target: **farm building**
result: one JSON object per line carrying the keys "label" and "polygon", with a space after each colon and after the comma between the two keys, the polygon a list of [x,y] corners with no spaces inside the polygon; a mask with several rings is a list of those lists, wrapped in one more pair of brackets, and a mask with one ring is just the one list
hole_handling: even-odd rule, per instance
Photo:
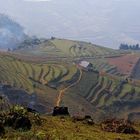
{"label": "farm building", "polygon": [[89,63],[91,62],[85,61],[81,61],[78,63],[78,67],[79,66],[84,70],[89,71],[93,71],[93,64]]}
{"label": "farm building", "polygon": [[60,115],[65,116],[69,116],[69,114],[68,107],[60,107],[56,106],[55,108],[54,106],[53,114],[51,115],[56,116],[62,116]]}

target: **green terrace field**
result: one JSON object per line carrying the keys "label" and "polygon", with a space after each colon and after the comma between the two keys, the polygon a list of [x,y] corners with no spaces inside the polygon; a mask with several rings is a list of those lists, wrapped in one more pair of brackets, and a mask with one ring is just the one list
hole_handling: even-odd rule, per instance
{"label": "green terrace field", "polygon": [[[88,113],[93,115],[97,120],[101,117],[100,119],[102,119],[106,117],[110,117],[110,113],[112,117],[128,118],[129,117],[131,113],[138,113],[140,108],[139,109],[140,103],[140,88],[139,86],[135,86],[124,79],[123,78],[115,77],[111,75],[108,74],[104,76],[100,76],[97,74],[92,74],[83,73],[83,77],[81,81],[78,85],[74,87],[65,95],[65,99],[64,102],[66,106],[70,106],[70,98],[74,99],[77,98],[77,94],[83,97],[88,103],[79,108],[77,104],[73,105],[71,109],[73,113],[77,111],[72,110],[77,108],[78,108],[80,113],[83,114],[84,110],[88,115]],[[92,106],[88,107],[89,110],[86,109],[89,104]],[[66,97],[66,95],[70,97],[71,98]],[[92,109],[93,114],[89,112],[91,112]]]}
{"label": "green terrace field", "polygon": [[50,86],[52,85],[57,88],[58,87],[62,85],[63,83],[67,84],[72,78],[73,76],[77,74],[78,70],[76,66],[75,65],[59,64],[55,63],[41,64],[35,63],[19,60],[15,58],[10,56],[0,55],[0,82],[4,84],[8,84],[14,87],[26,90],[27,92],[32,93],[34,92],[36,87],[41,84],[41,85],[46,86]]}
{"label": "green terrace field", "polygon": [[57,57],[89,57],[110,56],[116,56],[121,54],[123,52],[115,50],[107,48],[106,48],[89,43],[84,42],[80,41],[75,41],[63,39],[52,39],[48,40],[44,40],[38,44],[36,45],[31,45],[30,41],[24,42],[14,51],[20,53],[25,53],[27,54],[40,56]]}
{"label": "green terrace field", "polygon": [[128,52],[121,51],[119,50],[115,50],[108,48],[103,47],[89,43],[80,41],[76,41],[63,39],[55,39],[57,38],[54,39],[44,40],[39,43],[36,45],[32,45],[30,41],[32,41],[32,40],[25,42],[23,42],[23,44],[13,51],[15,53],[21,55],[26,54],[26,55],[28,58],[33,56],[34,57],[38,57],[38,61],[42,61],[42,62],[53,59],[53,61],[58,61],[56,60],[67,62],[71,62],[71,63],[76,60],[80,60],[84,59],[92,63],[95,69],[99,71],[104,71],[111,74],[119,76],[123,76],[121,75],[123,74],[118,71],[116,66],[112,65],[109,64],[107,58],[110,57],[118,57],[128,53]]}
{"label": "green terrace field", "polygon": [[95,70],[102,71],[103,71],[110,74],[115,75],[121,77],[119,76],[123,76],[123,74],[119,72],[116,66],[112,65],[109,64],[107,59],[105,58],[99,58],[97,59],[91,59],[93,60],[89,59],[88,61],[93,64]]}
{"label": "green terrace field", "polygon": [[65,54],[76,57],[79,57],[83,56],[92,57],[100,55],[112,55],[110,54],[114,55],[118,53],[114,51],[115,50],[105,48],[103,47],[97,46],[90,43],[82,42],[68,40],[56,39],[51,41],[54,45],[55,45],[57,49],[59,49],[65,53]]}

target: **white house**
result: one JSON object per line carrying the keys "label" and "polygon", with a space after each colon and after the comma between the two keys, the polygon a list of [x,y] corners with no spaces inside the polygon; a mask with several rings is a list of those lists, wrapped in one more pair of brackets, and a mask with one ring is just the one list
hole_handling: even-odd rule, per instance
{"label": "white house", "polygon": [[83,69],[87,71],[93,71],[93,66],[90,62],[86,61],[80,61],[78,65]]}

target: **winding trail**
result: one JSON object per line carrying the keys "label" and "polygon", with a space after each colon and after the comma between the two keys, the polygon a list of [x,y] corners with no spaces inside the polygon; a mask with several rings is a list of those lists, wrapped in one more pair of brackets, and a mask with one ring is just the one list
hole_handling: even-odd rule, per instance
{"label": "winding trail", "polygon": [[80,72],[80,74],[78,80],[67,87],[65,87],[65,88],[60,90],[59,93],[56,103],[56,106],[60,107],[58,106],[60,106],[60,102],[61,102],[63,96],[68,89],[78,84],[80,81],[82,77],[82,71],[78,66],[78,68]]}

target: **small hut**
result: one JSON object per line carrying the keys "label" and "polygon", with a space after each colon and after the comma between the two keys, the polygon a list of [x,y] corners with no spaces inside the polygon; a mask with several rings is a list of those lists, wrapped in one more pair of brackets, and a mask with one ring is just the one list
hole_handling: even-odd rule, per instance
{"label": "small hut", "polygon": [[93,71],[93,64],[87,61],[80,61],[78,65],[79,66],[84,70],[87,71]]}
{"label": "small hut", "polygon": [[55,108],[54,106],[53,114],[51,115],[56,116],[62,116],[60,115],[64,116],[68,116],[69,115],[68,108],[69,107],[60,107],[56,106]]}

